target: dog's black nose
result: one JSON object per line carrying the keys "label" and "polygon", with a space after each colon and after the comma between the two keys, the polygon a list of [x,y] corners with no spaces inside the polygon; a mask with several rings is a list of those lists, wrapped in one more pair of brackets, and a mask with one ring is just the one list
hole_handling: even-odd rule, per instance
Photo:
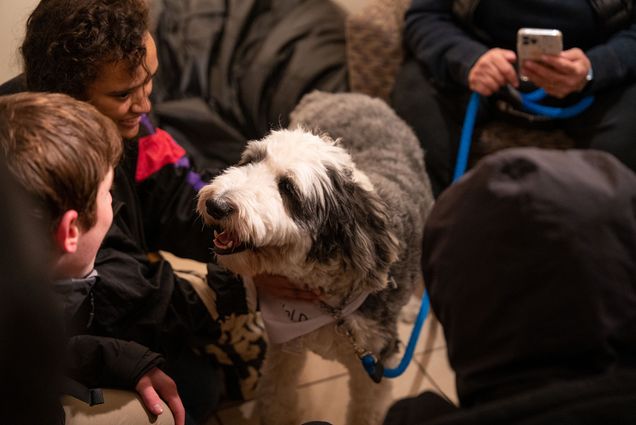
{"label": "dog's black nose", "polygon": [[226,217],[232,213],[235,209],[230,204],[226,202],[220,201],[211,198],[206,201],[206,209],[208,214],[214,218],[218,220]]}

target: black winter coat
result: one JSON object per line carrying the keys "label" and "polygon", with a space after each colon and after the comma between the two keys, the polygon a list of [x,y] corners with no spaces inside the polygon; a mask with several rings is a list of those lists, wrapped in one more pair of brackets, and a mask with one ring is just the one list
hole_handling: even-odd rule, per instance
{"label": "black winter coat", "polygon": [[151,351],[146,347],[135,342],[94,334],[95,300],[93,289],[100,280],[96,270],[85,278],[63,280],[54,283],[54,288],[62,307],[63,314],[66,324],[66,333],[69,338],[66,353],[66,368],[68,377],[87,388],[77,388],[71,383],[67,383],[65,390],[70,394],[90,403],[90,400],[84,399],[86,395],[82,390],[105,387],[133,390],[140,377],[153,368],[163,365],[164,361],[160,355]]}
{"label": "black winter coat", "polygon": [[247,140],[263,138],[272,128],[286,127],[289,122],[289,114],[304,95],[314,90],[338,92],[347,90],[347,68],[345,38],[345,13],[332,2],[321,0],[201,0],[194,2],[158,0],[153,5],[157,24],[153,31],[157,46],[160,64],[153,91],[154,109],[161,127],[173,134],[185,148],[207,167],[237,163]]}
{"label": "black winter coat", "polygon": [[[416,398],[404,400],[394,407],[385,424],[565,424],[633,423],[636,418],[636,175],[608,153],[590,150],[553,151],[534,148],[512,148],[490,155],[439,197],[424,230],[422,265],[432,309],[443,326],[450,364],[455,373],[460,410],[427,392]],[[434,412],[441,416],[431,421]]]}

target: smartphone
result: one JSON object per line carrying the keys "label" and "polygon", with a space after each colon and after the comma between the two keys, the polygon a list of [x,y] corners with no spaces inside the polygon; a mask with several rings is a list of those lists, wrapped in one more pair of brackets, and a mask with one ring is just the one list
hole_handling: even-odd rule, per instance
{"label": "smartphone", "polygon": [[[522,28],[517,31],[517,65],[520,72],[522,62],[525,60],[532,60],[539,61],[542,55],[559,55],[563,48],[562,35],[561,31],[554,29]],[[519,72],[519,76],[522,80],[527,81],[527,77],[523,75]]]}

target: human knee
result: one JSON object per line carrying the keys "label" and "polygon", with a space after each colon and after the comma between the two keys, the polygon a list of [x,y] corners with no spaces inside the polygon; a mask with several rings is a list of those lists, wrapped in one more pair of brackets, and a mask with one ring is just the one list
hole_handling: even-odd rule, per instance
{"label": "human knee", "polygon": [[175,421],[169,407],[162,401],[163,414],[156,416],[149,413],[136,393],[129,391],[110,389],[104,389],[104,404],[91,406],[75,398],[68,396],[63,397],[62,402],[66,417],[66,425],[110,425],[117,424],[140,425],[174,425]]}

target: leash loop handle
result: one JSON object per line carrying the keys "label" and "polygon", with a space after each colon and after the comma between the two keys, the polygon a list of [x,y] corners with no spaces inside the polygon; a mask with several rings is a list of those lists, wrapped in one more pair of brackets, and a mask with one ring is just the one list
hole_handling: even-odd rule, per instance
{"label": "leash loop handle", "polygon": [[[570,106],[561,108],[542,105],[538,103],[549,95],[541,88],[528,93],[522,93],[509,86],[510,91],[519,101],[521,105],[527,112],[556,119],[566,119],[571,118],[581,113],[591,106],[595,99],[594,96],[586,96],[575,104]],[[459,179],[466,172],[474,128],[479,105],[481,97],[477,92],[473,92],[470,97],[466,111],[452,181],[453,183]]]}
{"label": "leash loop handle", "polygon": [[544,99],[547,95],[543,89],[538,89],[532,92],[524,94],[520,94],[521,102],[522,106],[528,111],[537,115],[545,116],[557,119],[564,119],[571,118],[585,111],[594,101],[594,96],[589,96],[585,97],[575,104],[567,107],[552,107],[539,104],[538,102]]}

